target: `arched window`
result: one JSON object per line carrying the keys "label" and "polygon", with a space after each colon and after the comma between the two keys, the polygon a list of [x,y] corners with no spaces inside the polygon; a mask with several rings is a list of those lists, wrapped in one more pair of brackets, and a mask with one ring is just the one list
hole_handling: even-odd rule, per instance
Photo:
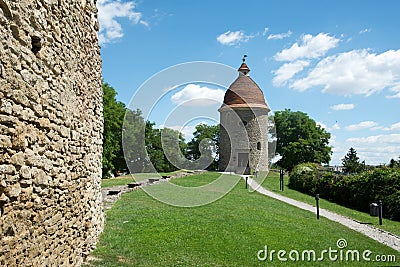
{"label": "arched window", "polygon": [[261,142],[257,142],[257,150],[261,150]]}

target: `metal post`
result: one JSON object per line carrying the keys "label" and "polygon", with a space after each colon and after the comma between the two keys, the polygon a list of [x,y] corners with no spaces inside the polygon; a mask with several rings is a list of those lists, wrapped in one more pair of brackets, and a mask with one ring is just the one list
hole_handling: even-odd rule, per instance
{"label": "metal post", "polygon": [[246,176],[245,181],[246,184],[245,187],[247,190],[248,184],[248,176]]}
{"label": "metal post", "polygon": [[316,202],[317,215],[317,219],[319,219],[319,194],[316,194],[315,198]]}
{"label": "metal post", "polygon": [[379,225],[382,225],[383,207],[382,209],[382,200],[379,200],[378,203],[379,207],[378,208],[379,221]]}
{"label": "metal post", "polygon": [[279,190],[282,190],[281,179],[281,170],[279,170],[279,175],[280,173],[279,180]]}

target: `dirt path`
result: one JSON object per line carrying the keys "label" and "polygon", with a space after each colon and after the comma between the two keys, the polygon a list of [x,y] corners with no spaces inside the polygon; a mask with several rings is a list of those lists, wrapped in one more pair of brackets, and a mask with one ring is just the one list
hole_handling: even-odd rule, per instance
{"label": "dirt path", "polygon": [[[393,234],[389,232],[374,227],[370,225],[360,223],[354,220],[327,210],[320,208],[320,216],[324,217],[328,219],[339,223],[351,229],[361,233],[400,252],[400,237]],[[314,206],[277,194],[264,188],[252,179],[249,176],[248,181],[249,186],[258,192],[265,195],[278,200],[297,207],[301,209],[309,211],[315,213],[316,209]],[[243,176],[244,178],[247,176]]]}

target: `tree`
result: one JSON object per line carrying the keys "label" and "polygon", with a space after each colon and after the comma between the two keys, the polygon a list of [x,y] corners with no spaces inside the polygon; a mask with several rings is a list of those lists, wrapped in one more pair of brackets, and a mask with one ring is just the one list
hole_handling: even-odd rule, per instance
{"label": "tree", "polygon": [[123,140],[123,153],[129,168],[130,173],[135,173],[144,172],[149,163],[149,159],[146,155],[145,140],[145,130],[146,122],[142,116],[142,112],[138,109],[135,111],[127,109],[125,115],[122,134]]}
{"label": "tree", "polygon": [[276,128],[277,142],[276,153],[282,157],[277,163],[277,165],[290,171],[295,165],[308,162],[317,163],[329,163],[332,151],[329,145],[330,134],[306,114],[300,111],[294,112],[289,109],[275,112],[274,119]]}
{"label": "tree", "polygon": [[170,170],[183,169],[187,160],[185,156],[187,152],[187,145],[183,136],[181,132],[168,128],[163,128],[161,131],[161,138],[164,155],[164,160],[167,162],[169,171]]}
{"label": "tree", "polygon": [[349,150],[349,151],[342,160],[342,164],[344,168],[344,171],[348,173],[356,173],[360,172],[363,168],[363,164],[361,162],[360,164],[359,158],[355,149],[351,147]]}
{"label": "tree", "polygon": [[389,163],[388,167],[392,168],[396,168],[400,167],[400,158],[399,156],[399,160],[396,161],[395,159],[391,159]]}
{"label": "tree", "polygon": [[[147,153],[151,162],[157,172],[170,172],[178,169],[179,164],[179,160],[185,152],[186,144],[182,135],[180,132],[169,128],[159,129],[155,128],[155,123],[147,121],[146,124],[146,128],[145,141]],[[146,171],[151,171],[151,169],[146,169]]]}
{"label": "tree", "polygon": [[184,159],[184,155],[186,148],[186,144],[182,135],[179,131],[167,128],[161,129],[155,128],[155,122],[145,121],[141,115],[141,110],[132,111],[127,108],[123,129],[123,137],[124,155],[128,164],[130,173],[151,172],[170,172],[180,168],[181,164],[179,162],[180,159]]}
{"label": "tree", "polygon": [[117,94],[114,88],[107,83],[103,83],[102,87],[103,89],[103,112],[104,120],[103,143],[102,168],[103,172],[103,176],[105,179],[118,171],[127,169],[123,155],[121,141],[122,125],[124,120],[125,110],[125,106],[122,102],[118,102],[115,98]]}
{"label": "tree", "polygon": [[128,170],[132,173],[145,172],[168,172],[176,170],[186,160],[183,155],[186,153],[187,146],[181,133],[168,128],[160,129],[155,128],[155,123],[144,120],[142,113],[138,108],[136,111],[126,108],[122,102],[118,102],[115,98],[117,94],[114,88],[107,83],[103,83],[103,111],[104,121],[102,162],[103,166],[103,178],[107,178],[120,172],[124,172]]}
{"label": "tree", "polygon": [[186,156],[189,160],[193,161],[197,160],[197,168],[202,169],[206,168],[209,170],[217,170],[218,166],[219,150],[219,140],[220,138],[219,133],[220,125],[215,125],[211,126],[204,124],[198,124],[191,140],[187,145],[187,152]]}

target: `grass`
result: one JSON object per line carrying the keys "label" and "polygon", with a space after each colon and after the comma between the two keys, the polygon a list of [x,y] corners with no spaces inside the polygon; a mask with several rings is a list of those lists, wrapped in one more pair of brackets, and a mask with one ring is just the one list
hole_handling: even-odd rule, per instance
{"label": "grass", "polygon": [[[379,225],[378,217],[372,217],[367,213],[354,210],[329,201],[322,199],[319,200],[320,207],[353,219],[362,223],[369,224],[373,226],[390,232],[399,236],[400,236],[400,222],[389,220],[383,218],[382,225]],[[285,187],[283,192],[279,190],[279,173],[271,172],[267,178],[262,184],[262,186],[274,192],[315,206],[315,198],[292,189],[288,188],[288,177],[284,176],[284,181]]]}
{"label": "grass", "polygon": [[115,186],[126,185],[130,183],[137,182],[149,179],[150,178],[158,178],[163,175],[171,175],[177,172],[181,172],[183,170],[179,170],[177,171],[165,173],[140,173],[130,174],[114,178],[106,179],[102,179],[102,183],[101,186],[102,188]]}
{"label": "grass", "polygon": [[[398,261],[400,257],[399,253],[377,242],[343,226],[323,218],[316,220],[315,215],[257,193],[252,193],[245,189],[244,181],[242,179],[233,190],[221,199],[208,205],[194,208],[182,208],[166,205],[150,197],[142,189],[125,194],[107,213],[106,226],[96,249],[92,255],[99,260],[91,262],[96,266],[263,266],[267,265],[272,266],[376,266],[373,262],[330,262],[326,254],[325,261],[280,262],[274,253],[274,260],[261,262],[257,258],[257,253],[267,245],[268,251],[285,249],[289,254],[289,250],[315,250],[319,256],[323,249],[337,249],[336,242],[340,237],[346,239],[348,244],[347,249],[370,250],[375,254],[395,255]],[[173,182],[182,185],[202,184],[201,180],[212,181],[219,176],[216,172],[180,178]],[[395,265],[392,261],[389,265]]]}
{"label": "grass", "polygon": [[196,175],[192,175],[194,176],[190,178],[181,179],[183,178],[177,179],[175,179],[171,180],[171,182],[177,185],[183,186],[186,187],[196,187],[205,185],[210,183],[217,179],[220,176],[217,174],[218,175],[207,173],[208,172]]}

